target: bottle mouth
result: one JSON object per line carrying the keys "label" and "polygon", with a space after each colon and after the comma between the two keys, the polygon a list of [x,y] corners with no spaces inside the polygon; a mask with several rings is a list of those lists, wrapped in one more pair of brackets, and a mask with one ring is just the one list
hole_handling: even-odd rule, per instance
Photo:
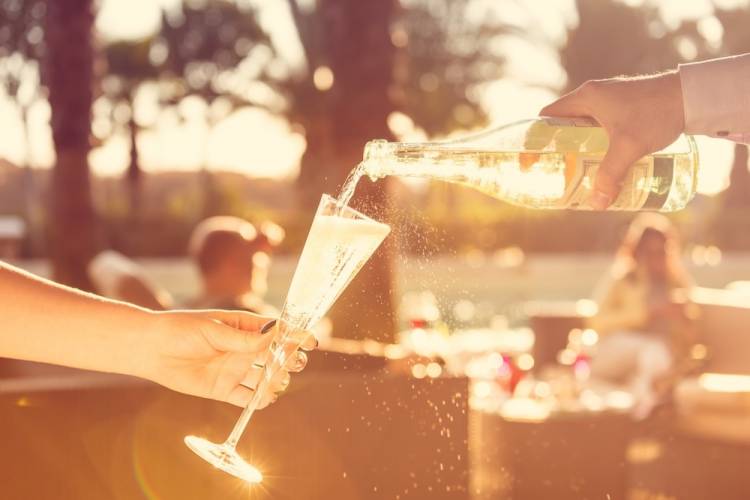
{"label": "bottle mouth", "polygon": [[383,139],[376,139],[366,143],[364,150],[363,158],[365,161],[372,160],[377,160],[386,158],[392,155],[395,148],[393,144]]}

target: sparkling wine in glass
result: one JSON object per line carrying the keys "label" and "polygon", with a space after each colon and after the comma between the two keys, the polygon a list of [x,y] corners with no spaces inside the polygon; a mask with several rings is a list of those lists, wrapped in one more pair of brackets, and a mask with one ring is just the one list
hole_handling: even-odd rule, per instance
{"label": "sparkling wine in glass", "polygon": [[202,458],[218,468],[248,482],[257,483],[262,482],[262,474],[239,455],[236,446],[253,414],[262,400],[272,379],[307,338],[310,328],[321,319],[390,232],[390,227],[365,216],[350,207],[340,205],[337,200],[328,195],[323,195],[296,268],[278,324],[278,328],[265,362],[261,379],[250,402],[241,415],[226,441],[219,445],[197,436],[186,436],[185,444]]}

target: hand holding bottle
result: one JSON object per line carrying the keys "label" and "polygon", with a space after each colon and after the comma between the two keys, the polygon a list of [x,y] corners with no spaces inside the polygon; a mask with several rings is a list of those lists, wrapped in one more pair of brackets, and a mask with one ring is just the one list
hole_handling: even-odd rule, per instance
{"label": "hand holding bottle", "polygon": [[[677,117],[669,127],[652,112],[646,102],[642,111],[633,111],[623,108],[620,100],[636,101],[623,94],[633,94],[632,84],[641,86],[643,81],[614,80],[588,84],[545,109],[543,113],[557,116],[514,122],[451,141],[416,143],[394,143],[381,140],[370,141],[365,147],[364,158],[349,179],[367,174],[372,180],[391,175],[437,179],[460,184],[513,204],[534,209],[604,210],[655,210],[669,212],[683,209],[695,194],[697,170],[697,153],[693,139],[680,133],[682,121]],[[654,89],[640,89],[644,94],[655,93]],[[663,86],[652,82],[646,86]]]}
{"label": "hand holding bottle", "polygon": [[609,148],[596,175],[593,193],[588,203],[595,209],[606,209],[617,197],[620,191],[620,184],[631,165],[644,156],[666,147],[678,138],[685,128],[680,78],[677,72],[670,72],[649,77],[621,78],[589,81],[541,110],[540,116],[567,117],[592,117],[608,132],[610,140]]}

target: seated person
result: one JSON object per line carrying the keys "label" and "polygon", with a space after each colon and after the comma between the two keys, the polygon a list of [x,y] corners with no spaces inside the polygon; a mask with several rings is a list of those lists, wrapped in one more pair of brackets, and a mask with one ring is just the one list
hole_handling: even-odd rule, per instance
{"label": "seated person", "polygon": [[167,291],[150,279],[139,265],[124,255],[112,250],[105,250],[96,255],[89,264],[87,270],[88,275],[99,294],[105,297],[130,303],[154,310],[165,310],[172,306],[172,297]]}
{"label": "seated person", "polygon": [[659,390],[664,388],[668,380],[679,372],[693,343],[693,329],[689,318],[691,310],[686,303],[687,290],[693,283],[680,263],[680,247],[675,230],[667,218],[655,214],[642,214],[632,224],[621,246],[606,287],[599,301],[599,311],[590,321],[589,326],[600,334],[600,341],[592,358],[591,378],[622,384],[632,391],[636,401],[635,412],[636,417],[646,417],[657,403]]}
{"label": "seated person", "polygon": [[284,230],[272,222],[264,222],[259,228],[247,221],[236,217],[218,216],[204,220],[194,229],[189,246],[189,253],[199,268],[202,284],[202,293],[200,297],[189,304],[189,307],[199,309],[240,309],[260,314],[275,316],[279,313],[275,308],[264,302],[262,297],[267,288],[267,274],[270,263],[270,253],[284,238]]}

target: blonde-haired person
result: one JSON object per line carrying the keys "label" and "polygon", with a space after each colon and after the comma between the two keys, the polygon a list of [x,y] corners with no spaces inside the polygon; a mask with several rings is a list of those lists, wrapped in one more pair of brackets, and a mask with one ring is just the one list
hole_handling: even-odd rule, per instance
{"label": "blonde-haired person", "polygon": [[592,378],[625,385],[632,391],[636,399],[635,413],[637,417],[646,417],[658,401],[659,392],[673,375],[679,371],[695,339],[691,319],[693,312],[686,299],[693,282],[682,265],[679,238],[673,225],[665,217],[655,214],[642,214],[633,221],[617,253],[615,262],[598,294],[599,311],[589,322],[589,326],[600,334],[600,341],[592,360],[591,371]]}

